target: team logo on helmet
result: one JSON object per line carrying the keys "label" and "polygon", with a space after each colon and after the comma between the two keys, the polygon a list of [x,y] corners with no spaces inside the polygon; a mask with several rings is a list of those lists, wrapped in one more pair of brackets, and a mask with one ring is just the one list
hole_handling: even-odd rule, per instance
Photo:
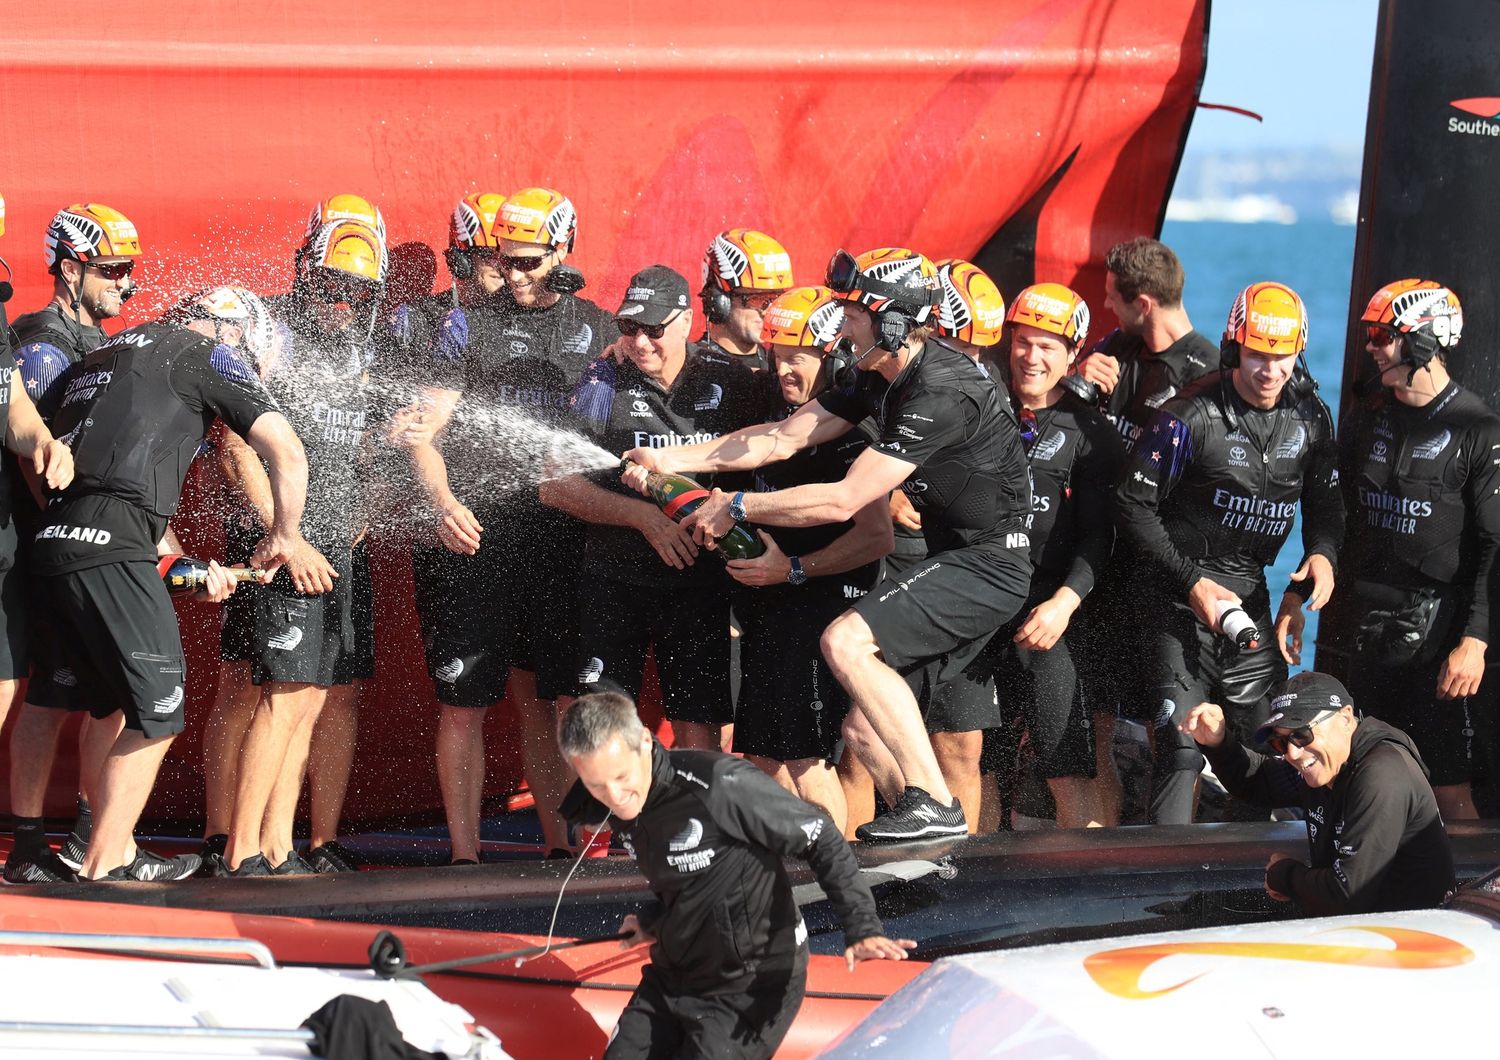
{"label": "team logo on helmet", "polygon": [[1449,289],[1433,281],[1412,278],[1397,281],[1384,287],[1373,296],[1361,318],[1364,322],[1384,325],[1401,334],[1429,332],[1439,348],[1450,348],[1458,344],[1463,326],[1462,310],[1458,297]]}
{"label": "team logo on helmet", "polygon": [[322,227],[312,240],[307,261],[308,267],[317,267],[343,272],[374,284],[383,283],[387,272],[388,262],[384,241],[370,228],[358,221],[338,221]]}
{"label": "team logo on helmet", "polygon": [[793,284],[790,256],[780,243],[765,233],[749,229],[732,229],[717,235],[706,251],[703,266],[703,284],[713,285],[724,291],[739,289],[778,291],[790,288]]}
{"label": "team logo on helmet", "polygon": [[938,308],[938,328],[941,334],[979,346],[992,346],[1000,341],[1006,317],[1006,308],[1002,294],[992,280],[976,266],[964,260],[950,259],[937,263],[942,300]]}
{"label": "team logo on helmet", "polygon": [[1225,338],[1236,343],[1243,349],[1278,356],[1291,356],[1301,353],[1306,347],[1308,328],[1307,316],[1301,297],[1284,285],[1273,282],[1259,282],[1251,285],[1242,290],[1231,306],[1225,330]]}
{"label": "team logo on helmet", "polygon": [[844,308],[835,293],[824,287],[797,287],[783,293],[767,308],[762,321],[761,342],[768,345],[786,345],[815,348],[828,352],[838,340],[844,323]]}
{"label": "team logo on helmet", "polygon": [[1060,337],[1075,349],[1081,348],[1086,340],[1091,322],[1090,310],[1081,296],[1065,285],[1049,282],[1026,287],[1014,300],[1005,318],[1009,322],[1032,326]]}
{"label": "team logo on helmet", "polygon": [[358,195],[342,193],[316,203],[309,217],[304,243],[310,244],[323,227],[338,221],[355,221],[365,225],[378,235],[383,244],[386,240],[386,226],[382,215],[378,208],[368,200]]}
{"label": "team logo on helmet", "polygon": [[69,258],[83,263],[98,257],[123,256],[139,257],[142,253],[136,226],[121,213],[103,204],[86,203],[73,205],[57,213],[49,224],[45,236],[45,261],[50,270],[61,260]]}
{"label": "team logo on helmet", "polygon": [[577,222],[575,209],[570,200],[555,190],[544,188],[525,188],[506,198],[499,212],[497,225],[499,237],[519,242],[571,248],[576,237]]}
{"label": "team logo on helmet", "polygon": [[489,247],[498,246],[497,219],[506,197],[495,193],[476,193],[467,196],[457,204],[452,216],[450,227],[450,245],[460,248]]}

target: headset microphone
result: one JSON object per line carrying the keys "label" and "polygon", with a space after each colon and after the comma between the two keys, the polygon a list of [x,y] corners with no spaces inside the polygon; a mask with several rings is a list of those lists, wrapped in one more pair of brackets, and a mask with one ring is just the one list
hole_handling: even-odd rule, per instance
{"label": "headset microphone", "polygon": [[10,282],[13,277],[13,273],[7,261],[2,257],[0,257],[0,266],[4,267],[6,274],[6,279],[0,282],[0,303],[6,303],[13,297],[14,291],[12,283]]}

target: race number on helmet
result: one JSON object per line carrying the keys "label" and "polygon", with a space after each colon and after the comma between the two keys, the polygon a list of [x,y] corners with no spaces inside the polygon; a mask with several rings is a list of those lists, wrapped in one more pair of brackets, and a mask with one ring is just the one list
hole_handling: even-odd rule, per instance
{"label": "race number on helmet", "polygon": [[940,289],[936,267],[929,259],[917,252],[904,248],[878,248],[853,257],[843,250],[836,251],[828,265],[826,285],[846,301],[854,301],[876,312],[895,309],[910,315],[917,324],[926,323],[940,302]]}
{"label": "race number on helmet", "polygon": [[1363,323],[1381,325],[1401,334],[1429,334],[1439,348],[1447,349],[1457,345],[1462,333],[1463,319],[1460,301],[1452,291],[1434,281],[1411,278],[1396,281],[1383,287],[1372,297],[1361,318]]}
{"label": "race number on helmet", "polygon": [[1022,290],[1015,299],[1006,315],[1007,322],[1032,326],[1060,337],[1075,350],[1080,349],[1086,340],[1091,321],[1089,308],[1081,296],[1066,285],[1051,282],[1033,285]]}
{"label": "race number on helmet", "polygon": [[938,313],[938,329],[940,334],[981,347],[988,347],[999,343],[1006,319],[1006,308],[1003,295],[990,277],[972,263],[959,259],[948,259],[937,263],[942,299]]}
{"label": "race number on helmet", "polygon": [[844,309],[838,297],[829,288],[814,286],[794,288],[783,293],[767,308],[762,319],[761,342],[766,345],[782,345],[815,348],[828,353],[839,339],[844,320]]}
{"label": "race number on helmet", "polygon": [[45,261],[50,270],[60,261],[69,258],[83,263],[97,258],[121,256],[140,257],[142,252],[136,226],[121,213],[102,203],[73,204],[56,214],[47,228],[45,236]]}
{"label": "race number on helmet", "polygon": [[736,290],[783,291],[794,286],[790,257],[784,247],[772,237],[757,230],[740,228],[725,231],[714,237],[705,254],[703,265],[703,283],[727,292]]}
{"label": "race number on helmet", "polygon": [[533,187],[517,191],[506,198],[498,214],[497,228],[499,237],[503,239],[552,247],[572,247],[576,234],[577,221],[574,206],[568,198],[553,189]]}
{"label": "race number on helmet", "polygon": [[486,192],[470,194],[458,203],[451,217],[449,242],[452,247],[466,249],[481,247],[495,247],[499,245],[498,217],[506,199],[498,193]]}
{"label": "race number on helmet", "polygon": [[1302,352],[1307,346],[1308,322],[1304,305],[1299,295],[1288,287],[1277,282],[1257,282],[1242,290],[1230,308],[1224,338],[1238,344],[1242,349],[1277,356],[1293,356]]}

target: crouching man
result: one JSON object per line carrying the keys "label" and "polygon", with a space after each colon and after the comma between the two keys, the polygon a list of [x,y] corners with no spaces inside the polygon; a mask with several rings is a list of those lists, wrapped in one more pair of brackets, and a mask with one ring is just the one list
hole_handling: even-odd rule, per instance
{"label": "crouching man", "polygon": [[1255,734],[1275,757],[1268,757],[1227,740],[1223,709],[1208,702],[1193,708],[1179,728],[1200,745],[1220,780],[1233,795],[1267,807],[1301,805],[1306,809],[1311,865],[1275,854],[1267,866],[1265,888],[1273,899],[1292,902],[1309,915],[1335,915],[1435,907],[1456,887],[1452,854],[1425,766],[1408,734],[1373,718],[1359,719],[1345,686],[1328,675],[1305,671],[1271,691],[1271,715]]}
{"label": "crouching man", "polygon": [[639,1057],[770,1057],[786,1035],[805,995],[808,938],[781,858],[794,855],[808,860],[844,924],[848,967],[864,959],[904,960],[914,941],[884,938],[872,895],[845,840],[822,810],[795,797],[750,763],[716,751],[664,749],[640,721],[632,701],[620,693],[604,692],[581,696],[568,710],[560,726],[560,750],[580,777],[561,807],[571,822],[597,824],[609,817],[658,899],[648,910],[626,917],[621,929],[633,933],[626,946],[651,943],[650,960],[612,1035],[605,1056],[611,1060]]}

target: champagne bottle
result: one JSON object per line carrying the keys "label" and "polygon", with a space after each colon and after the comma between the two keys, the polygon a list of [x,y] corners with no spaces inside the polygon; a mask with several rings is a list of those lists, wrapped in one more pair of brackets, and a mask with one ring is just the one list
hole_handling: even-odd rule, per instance
{"label": "champagne bottle", "polygon": [[[647,488],[653,500],[664,513],[675,522],[681,522],[696,510],[711,491],[686,476],[649,471],[647,475]],[[758,535],[742,524],[736,523],[727,534],[716,540],[717,549],[726,560],[756,558],[764,553],[765,548]],[[621,468],[630,465],[630,461],[624,461]]]}
{"label": "champagne bottle", "polygon": [[[195,592],[203,589],[207,581],[209,568],[206,562],[196,558],[180,554],[168,554],[158,558],[157,568],[169,592],[175,594]],[[225,567],[224,572],[237,582],[260,582],[261,572],[253,569]]]}

